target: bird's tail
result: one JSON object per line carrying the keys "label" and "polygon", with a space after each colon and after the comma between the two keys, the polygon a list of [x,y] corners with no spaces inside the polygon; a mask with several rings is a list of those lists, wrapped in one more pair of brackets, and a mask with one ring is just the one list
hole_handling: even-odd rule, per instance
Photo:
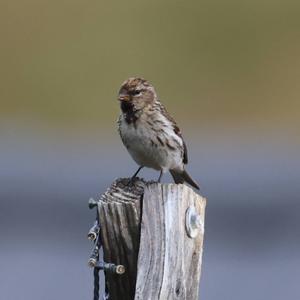
{"label": "bird's tail", "polygon": [[170,172],[173,178],[175,183],[182,183],[186,182],[195,188],[199,190],[200,189],[198,185],[190,176],[184,169],[183,171],[177,170],[170,170]]}

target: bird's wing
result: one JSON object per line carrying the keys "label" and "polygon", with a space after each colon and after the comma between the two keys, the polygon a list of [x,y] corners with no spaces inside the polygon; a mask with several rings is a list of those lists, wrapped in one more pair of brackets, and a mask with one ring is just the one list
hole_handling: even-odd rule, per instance
{"label": "bird's wing", "polygon": [[186,164],[188,163],[188,159],[187,148],[186,144],[182,136],[181,132],[179,128],[176,124],[174,120],[173,123],[174,121],[173,125],[174,131],[182,140],[183,146],[183,163]]}
{"label": "bird's wing", "polygon": [[187,147],[184,140],[181,132],[180,129],[177,124],[173,117],[169,114],[164,106],[160,102],[161,108],[161,109],[166,118],[169,120],[173,127],[174,133],[178,136],[179,136],[182,141],[183,147],[183,163],[186,164],[188,163],[188,160]]}

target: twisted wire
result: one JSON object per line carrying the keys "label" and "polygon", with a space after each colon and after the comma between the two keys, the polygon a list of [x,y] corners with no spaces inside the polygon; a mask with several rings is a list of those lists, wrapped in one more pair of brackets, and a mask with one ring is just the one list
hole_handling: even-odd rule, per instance
{"label": "twisted wire", "polygon": [[[94,279],[94,285],[93,300],[99,300],[99,296],[100,284],[99,285],[100,278],[99,274],[100,268],[97,266],[95,266],[93,271]],[[99,252],[102,246],[101,235],[101,227],[100,227],[96,241],[95,242],[95,246],[97,250],[97,261],[99,261]],[[105,288],[105,292],[103,296],[103,299],[105,300],[109,300],[108,283],[104,271]],[[97,207],[97,212],[96,219],[99,225],[100,226],[99,212]]]}
{"label": "twisted wire", "polygon": [[110,296],[109,296],[108,281],[106,278],[107,278],[106,276],[106,272],[104,271],[105,287],[105,292],[103,296],[103,300],[109,300]]}
{"label": "twisted wire", "polygon": [[93,300],[99,300],[99,288],[100,290],[99,283],[99,269],[95,267],[93,272],[94,276],[94,287]]}

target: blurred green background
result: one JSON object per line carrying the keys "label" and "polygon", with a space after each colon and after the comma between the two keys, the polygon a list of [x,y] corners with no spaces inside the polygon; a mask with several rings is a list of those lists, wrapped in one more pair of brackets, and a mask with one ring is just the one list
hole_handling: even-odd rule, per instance
{"label": "blurred green background", "polygon": [[[90,299],[92,292],[92,275],[86,264],[91,246],[84,240],[86,233],[95,216],[87,210],[87,199],[91,196],[100,195],[115,177],[132,175],[137,167],[120,142],[116,129],[116,120],[119,113],[117,94],[121,83],[130,76],[141,76],[153,83],[162,101],[181,127],[189,149],[190,162],[187,170],[201,185],[201,193],[208,198],[206,221],[206,235],[201,286],[201,299],[276,299],[294,299],[299,296],[300,256],[300,183],[300,137],[300,2],[291,0],[233,1],[158,1],[0,0],[0,238],[0,298],[5,300],[26,299],[36,300],[69,299]],[[145,170],[141,175],[152,179],[158,177],[156,172]],[[170,177],[164,176],[164,182],[171,181]]]}
{"label": "blurred green background", "polygon": [[133,75],[143,76],[153,83],[169,109],[186,123],[199,127],[226,123],[241,126],[253,126],[253,130],[268,129],[284,131],[289,135],[296,135],[299,126],[300,64],[299,56],[300,48],[300,20],[299,15],[300,3],[296,1],[167,1],[114,1],[110,2],[96,1],[9,1],[1,0],[0,9],[1,51],[1,117],[32,118],[52,126],[78,128],[90,127],[96,130],[105,127],[110,129],[117,113],[116,94],[122,81]]}

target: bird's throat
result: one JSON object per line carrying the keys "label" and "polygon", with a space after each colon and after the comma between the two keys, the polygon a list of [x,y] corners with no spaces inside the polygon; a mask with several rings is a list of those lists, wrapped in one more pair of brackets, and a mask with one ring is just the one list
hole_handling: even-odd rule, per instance
{"label": "bird's throat", "polygon": [[121,103],[121,109],[123,113],[130,113],[134,111],[134,107],[132,103],[123,101]]}
{"label": "bird's throat", "polygon": [[132,103],[128,102],[121,102],[121,109],[125,117],[125,120],[128,124],[135,123],[138,118],[138,114],[137,116],[138,110],[135,110],[134,105]]}

